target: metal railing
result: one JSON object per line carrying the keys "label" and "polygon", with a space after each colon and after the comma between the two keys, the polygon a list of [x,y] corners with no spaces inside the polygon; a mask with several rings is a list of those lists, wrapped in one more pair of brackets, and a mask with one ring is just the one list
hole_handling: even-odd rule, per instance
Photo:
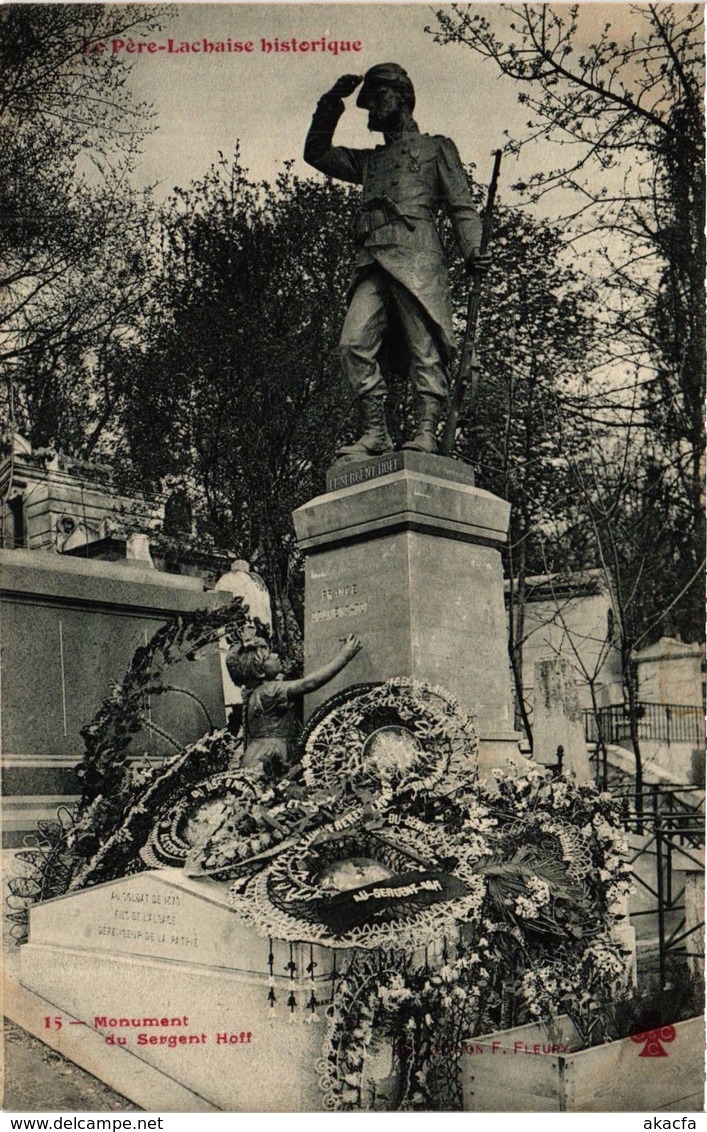
{"label": "metal railing", "polygon": [[[684,879],[686,863],[703,872],[704,866],[703,851],[705,843],[705,789],[699,786],[686,784],[649,785],[637,796],[634,782],[628,777],[610,783],[608,779],[608,765],[597,744],[595,751],[596,761],[594,770],[599,788],[610,792],[621,804],[622,823],[628,832],[644,837],[645,841],[629,860],[634,881],[655,899],[655,905],[629,913],[632,919],[641,916],[656,916],[658,932],[658,956],[661,987],[667,984],[669,958],[677,955],[689,959],[704,959],[704,919],[688,928],[686,919]],[[641,876],[635,867],[638,859],[655,856],[653,876],[655,887]],[[563,750],[560,746],[554,774],[562,774]],[[674,926],[670,929],[667,919],[672,916]]]}
{"label": "metal railing", "polygon": [[[640,702],[637,706],[636,715],[638,739],[665,741],[669,747],[672,743],[686,743],[703,744],[705,737],[705,713],[703,708],[692,705],[681,705]],[[595,743],[599,741],[600,728],[605,743],[618,743],[631,740],[631,730],[629,710],[623,703],[600,708],[596,714],[592,709],[583,711],[585,738],[588,743]]]}
{"label": "metal railing", "polygon": [[[629,831],[645,835],[646,841],[630,860],[635,882],[655,898],[655,906],[632,913],[632,917],[656,915],[658,930],[658,954],[661,985],[666,984],[669,957],[679,954],[687,958],[704,958],[704,920],[687,929],[685,910],[685,883],[680,886],[678,874],[684,872],[686,860],[700,870],[704,864],[699,852],[705,845],[705,792],[696,786],[661,786],[653,785],[642,793],[639,813],[635,808],[635,794],[625,788],[617,792],[622,799],[625,809],[624,823]],[[655,887],[642,878],[633,867],[640,858],[655,854]],[[668,930],[667,917],[675,912],[680,918],[672,930]]]}

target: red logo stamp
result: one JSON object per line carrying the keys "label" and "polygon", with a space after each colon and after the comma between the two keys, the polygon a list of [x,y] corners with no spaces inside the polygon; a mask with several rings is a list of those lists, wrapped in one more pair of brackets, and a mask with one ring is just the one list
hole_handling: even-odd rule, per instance
{"label": "red logo stamp", "polygon": [[647,1025],[644,1031],[631,1035],[631,1040],[636,1043],[645,1045],[638,1056],[652,1058],[669,1056],[663,1045],[674,1041],[676,1037],[676,1031],[674,1025],[661,1025],[655,1017],[646,1019]]}

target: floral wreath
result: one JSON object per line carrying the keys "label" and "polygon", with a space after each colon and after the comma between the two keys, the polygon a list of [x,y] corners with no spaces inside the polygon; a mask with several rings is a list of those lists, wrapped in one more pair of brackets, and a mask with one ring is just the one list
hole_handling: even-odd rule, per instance
{"label": "floral wreath", "polygon": [[195,844],[199,844],[215,821],[224,815],[227,805],[231,806],[234,798],[241,797],[252,803],[257,799],[259,792],[253,777],[241,771],[222,771],[203,780],[185,791],[182,785],[176,786],[162,806],[146,842],[138,854],[148,868],[184,867]]}
{"label": "floral wreath", "polygon": [[[329,1006],[323,1056],[317,1066],[325,1107],[340,1110],[457,1110],[462,1107],[459,1067],[465,1041],[489,1031],[568,1012],[581,1032],[601,1001],[613,1001],[627,993],[629,975],[625,950],[613,934],[616,901],[629,890],[630,878],[617,806],[609,795],[532,768],[518,779],[497,771],[496,787],[479,786],[472,800],[451,798],[443,820],[449,839],[449,853],[460,854],[454,870],[458,876],[470,868],[483,887],[479,903],[420,954],[419,937],[401,950],[354,951],[339,977]],[[430,822],[419,825],[420,843],[428,844]],[[476,840],[463,859],[463,844]]]}
{"label": "floral wreath", "polygon": [[400,676],[331,706],[305,737],[303,763],[306,785],[335,791],[343,780],[374,787],[385,794],[461,788],[464,784],[471,786],[478,773],[478,739],[472,719],[461,710],[456,700],[442,688]]}
{"label": "floral wreath", "polygon": [[[349,688],[320,707],[301,736],[301,760],[285,778],[264,789],[246,770],[228,772],[229,761],[238,758],[238,743],[227,731],[210,733],[158,770],[122,773],[118,804],[108,795],[112,749],[122,762],[126,733],[119,710],[128,694],[130,712],[149,673],[145,656],[131,682],[106,705],[99,725],[87,734],[87,770],[96,771],[78,819],[51,832],[52,842],[28,900],[47,896],[47,882],[72,891],[150,865],[184,863],[188,874],[231,880],[231,905],[263,935],[351,949],[333,985],[319,1074],[326,1108],[459,1109],[459,1039],[565,1011],[575,1018],[590,1017],[599,998],[614,995],[626,979],[626,957],[612,933],[616,903],[629,886],[617,808],[608,794],[533,770],[518,778],[499,772],[495,789],[476,781],[477,741],[473,723],[444,690],[401,678],[380,685]],[[387,1049],[391,1072],[382,1078],[375,1061]],[[202,642],[213,626],[201,623],[193,634]],[[314,989],[307,1007],[313,1019],[318,1004]]]}
{"label": "floral wreath", "polygon": [[[186,868],[189,875],[236,879],[229,895],[232,906],[262,935],[339,947],[397,947],[430,942],[478,907],[483,885],[470,867],[463,877],[447,869],[447,833],[439,821],[423,821],[429,797],[470,794],[476,778],[477,739],[473,723],[445,691],[403,677],[380,685],[355,689],[334,698],[305,732],[301,762],[289,776],[260,797],[241,786],[225,805],[216,826],[187,856]],[[181,805],[159,821],[142,859],[155,862],[158,835],[185,821],[188,808]]]}

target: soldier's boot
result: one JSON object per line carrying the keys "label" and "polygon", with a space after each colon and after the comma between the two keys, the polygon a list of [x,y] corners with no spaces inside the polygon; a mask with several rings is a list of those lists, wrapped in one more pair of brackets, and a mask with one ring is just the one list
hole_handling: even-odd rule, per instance
{"label": "soldier's boot", "polygon": [[436,437],[437,428],[445,402],[440,398],[427,394],[418,394],[416,407],[417,413],[417,432],[413,439],[405,443],[402,448],[434,454],[440,453]]}
{"label": "soldier's boot", "polygon": [[338,449],[338,456],[360,458],[384,454],[393,450],[393,443],[387,429],[385,414],[385,393],[374,393],[363,394],[359,401],[363,419],[364,431],[357,441],[349,445],[344,445]]}

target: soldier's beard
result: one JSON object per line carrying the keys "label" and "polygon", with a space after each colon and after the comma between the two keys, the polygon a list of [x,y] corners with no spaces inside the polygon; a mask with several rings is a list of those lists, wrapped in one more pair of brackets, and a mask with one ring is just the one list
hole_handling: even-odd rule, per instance
{"label": "soldier's beard", "polygon": [[382,113],[370,110],[369,113],[367,129],[371,132],[377,132],[386,133],[400,128],[401,124],[399,110],[387,113]]}
{"label": "soldier's beard", "polygon": [[414,122],[411,111],[406,104],[385,109],[369,108],[368,130],[372,132],[381,132],[388,136],[398,136],[407,128],[409,123]]}

